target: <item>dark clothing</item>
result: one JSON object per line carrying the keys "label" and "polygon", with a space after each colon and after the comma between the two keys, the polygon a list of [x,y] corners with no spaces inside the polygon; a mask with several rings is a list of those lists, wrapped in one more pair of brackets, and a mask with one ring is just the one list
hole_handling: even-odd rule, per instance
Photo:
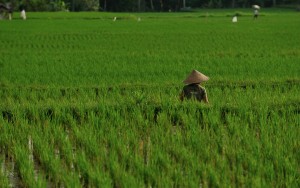
{"label": "dark clothing", "polygon": [[199,101],[206,100],[206,94],[207,96],[206,92],[205,88],[204,88],[198,84],[191,84],[184,86],[184,87],[181,94],[181,100],[185,99],[183,98],[190,99],[195,99]]}
{"label": "dark clothing", "polygon": [[0,4],[0,11],[4,11],[5,13],[5,11],[10,14],[14,13],[13,12],[13,8],[9,5]]}
{"label": "dark clothing", "polygon": [[3,4],[0,4],[0,9],[8,11],[10,14],[12,12],[12,8]]}
{"label": "dark clothing", "polygon": [[19,7],[19,11],[21,11],[25,10],[25,7],[22,3]]}

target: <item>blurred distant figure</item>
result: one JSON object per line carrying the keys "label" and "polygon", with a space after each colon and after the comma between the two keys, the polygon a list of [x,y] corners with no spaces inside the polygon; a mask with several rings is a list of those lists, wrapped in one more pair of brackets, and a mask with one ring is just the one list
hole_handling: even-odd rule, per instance
{"label": "blurred distant figure", "polygon": [[0,4],[0,8],[1,16],[0,14],[1,18],[6,18],[4,17],[8,16],[8,19],[11,20],[12,18],[13,8],[12,8],[10,3],[8,3],[5,5],[1,3]]}
{"label": "blurred distant figure", "polygon": [[259,15],[258,11],[260,8],[260,6],[256,5],[251,6],[254,8],[254,17],[252,18],[257,19],[258,17],[258,13]]}
{"label": "blurred distant figure", "polygon": [[232,22],[235,23],[237,22],[237,16],[235,16],[232,18]]}
{"label": "blurred distant figure", "polygon": [[12,11],[8,13],[8,16],[9,20],[12,20]]}
{"label": "blurred distant figure", "polygon": [[193,99],[199,101],[199,102],[204,101],[205,103],[209,103],[207,95],[205,88],[199,84],[210,79],[208,77],[196,70],[193,70],[187,78],[183,81],[186,85],[184,86],[182,91],[180,95],[180,100],[182,101],[185,99]]}
{"label": "blurred distant figure", "polygon": [[257,19],[258,17],[258,10],[256,8],[254,11],[254,19]]}
{"label": "blurred distant figure", "polygon": [[20,14],[22,19],[25,20],[26,20],[26,13],[24,9],[20,12],[22,13]]}
{"label": "blurred distant figure", "polygon": [[8,12],[8,16],[9,20],[12,20],[12,17],[13,9],[10,3],[7,4]]}
{"label": "blurred distant figure", "polygon": [[26,20],[26,16],[25,7],[22,3],[19,8],[20,12],[20,17],[24,20]]}

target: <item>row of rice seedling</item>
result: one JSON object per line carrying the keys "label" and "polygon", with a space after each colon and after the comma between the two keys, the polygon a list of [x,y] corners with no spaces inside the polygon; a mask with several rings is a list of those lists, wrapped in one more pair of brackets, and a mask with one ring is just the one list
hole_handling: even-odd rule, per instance
{"label": "row of rice seedling", "polygon": [[[110,185],[170,185],[197,185],[201,184],[209,186],[228,185],[270,185],[274,184],[286,186],[296,186],[298,160],[296,156],[300,153],[295,152],[298,146],[297,137],[299,130],[299,119],[292,109],[286,109],[282,111],[262,109],[252,110],[227,111],[223,120],[221,109],[215,108],[206,108],[193,104],[179,107],[169,106],[161,109],[156,122],[152,120],[153,109],[149,107],[134,107],[131,111],[121,109],[106,108],[97,116],[90,110],[83,124],[74,119],[67,126],[54,119],[31,125],[22,122],[23,129],[16,123],[6,123],[2,119],[1,138],[5,138],[8,130],[14,136],[21,135],[11,140],[16,148],[9,153],[21,161],[20,155],[28,155],[29,149],[26,149],[28,141],[28,135],[31,135],[33,146],[33,155],[41,167],[38,177],[41,182],[49,181],[56,185],[89,185],[94,186],[104,183]],[[28,185],[34,180],[32,164],[27,156],[21,165],[30,165],[26,172],[22,171],[23,167],[18,167],[22,182]],[[2,139],[1,146],[8,147],[10,144],[9,139]],[[244,121],[248,119],[252,121]]]}
{"label": "row of rice seedling", "polygon": [[[135,22],[132,15],[118,14],[122,19],[112,22],[110,13],[81,13],[77,15],[66,13],[32,13],[33,17],[42,19],[29,19],[25,22],[0,22],[2,30],[0,34],[0,99],[0,161],[2,165],[0,180],[3,186],[97,187],[102,186],[127,187],[131,186],[184,187],[250,186],[255,187],[277,186],[297,187],[299,177],[299,86],[299,51],[297,47],[300,39],[296,25],[299,15],[294,13],[285,14],[289,19],[272,12],[256,22],[244,16],[240,20],[239,25],[229,23],[225,12],[219,11],[217,16],[202,17],[203,12],[192,14],[137,14],[142,17],[142,22]],[[206,85],[210,102],[208,106],[192,101],[180,101],[181,82],[189,71],[196,68],[204,72],[212,78]]]}
{"label": "row of rice seedling", "polygon": [[298,30],[291,22],[297,22],[298,15],[296,14],[287,22],[283,17],[275,14],[255,22],[249,20],[238,25],[233,25],[220,18],[213,19],[208,22],[201,18],[181,18],[150,20],[139,23],[124,21],[114,23],[110,21],[96,21],[75,19],[71,20],[58,20],[54,21],[41,19],[29,20],[25,24],[0,22],[4,30],[0,37],[2,43],[1,50],[2,57],[0,61],[1,71],[1,84],[10,85],[56,85],[65,86],[104,85],[124,83],[179,83],[191,69],[198,68],[215,80],[274,80],[296,79],[299,71]]}
{"label": "row of rice seedling", "polygon": [[[33,114],[43,113],[54,116],[53,112],[56,108],[65,107],[74,107],[74,109],[82,107],[97,107],[102,105],[106,106],[113,105],[122,106],[139,105],[162,106],[166,104],[175,105],[180,105],[179,95],[181,88],[177,85],[168,85],[164,86],[154,85],[142,85],[138,86],[132,85],[126,85],[122,86],[81,88],[34,88],[30,87],[18,88],[2,88],[0,94],[2,101],[0,106],[3,113],[9,112],[11,113],[15,110],[36,109],[36,113],[32,110]],[[299,88],[298,82],[275,82],[273,83],[229,83],[226,85],[223,83],[215,83],[207,84],[206,86],[211,103],[210,106],[215,107],[240,107],[259,108],[263,106],[276,107],[283,107],[291,105],[297,106],[299,102],[298,96]]]}

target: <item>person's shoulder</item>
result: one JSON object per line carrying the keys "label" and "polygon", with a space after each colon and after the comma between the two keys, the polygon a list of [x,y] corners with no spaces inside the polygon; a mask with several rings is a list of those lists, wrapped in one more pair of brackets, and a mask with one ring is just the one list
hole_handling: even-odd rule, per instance
{"label": "person's shoulder", "polygon": [[199,86],[196,84],[188,84],[190,85],[186,85],[182,88],[185,89],[197,88]]}
{"label": "person's shoulder", "polygon": [[199,85],[198,84],[199,89],[203,91],[204,92],[206,92],[206,90],[203,86]]}
{"label": "person's shoulder", "polygon": [[189,90],[194,91],[199,91],[206,92],[205,88],[199,84],[188,84],[190,85],[185,85],[183,88],[183,90],[187,91],[191,91]]}

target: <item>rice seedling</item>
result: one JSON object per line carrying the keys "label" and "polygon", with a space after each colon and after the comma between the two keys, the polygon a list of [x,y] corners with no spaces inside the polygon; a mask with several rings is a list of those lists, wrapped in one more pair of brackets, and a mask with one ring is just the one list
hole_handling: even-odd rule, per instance
{"label": "rice seedling", "polygon": [[[299,68],[300,52],[298,48],[300,41],[298,23],[299,15],[289,11],[284,12],[285,17],[273,10],[266,10],[265,15],[254,23],[246,9],[240,11],[239,22],[233,25],[228,17],[231,12],[218,10],[207,12],[183,13],[141,13],[134,15],[123,13],[29,13],[26,21],[1,22],[0,44],[0,141],[2,169],[0,175],[1,186],[22,186],[113,187],[151,187],[194,187],[243,186],[256,187],[275,186],[297,187],[299,183],[299,109]],[[205,84],[211,104],[206,104],[178,100],[183,85],[182,81],[191,69],[198,69],[206,73],[211,79]],[[142,18],[139,23],[135,18]]]}

